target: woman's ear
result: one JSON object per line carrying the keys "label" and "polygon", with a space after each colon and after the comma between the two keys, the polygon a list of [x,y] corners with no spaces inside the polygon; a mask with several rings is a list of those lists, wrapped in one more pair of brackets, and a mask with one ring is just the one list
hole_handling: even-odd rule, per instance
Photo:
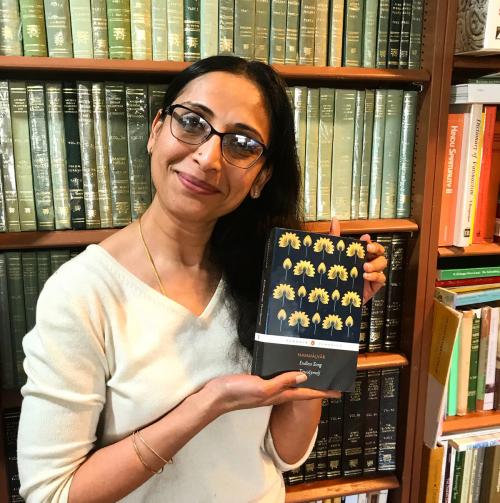
{"label": "woman's ear", "polygon": [[152,154],[152,150],[160,131],[163,121],[161,120],[162,110],[160,109],[157,113],[152,123],[151,132],[148,140],[147,147],[148,154]]}
{"label": "woman's ear", "polygon": [[251,188],[250,192],[250,196],[254,199],[258,198],[266,184],[272,176],[272,166],[266,164],[261,170],[254,181]]}

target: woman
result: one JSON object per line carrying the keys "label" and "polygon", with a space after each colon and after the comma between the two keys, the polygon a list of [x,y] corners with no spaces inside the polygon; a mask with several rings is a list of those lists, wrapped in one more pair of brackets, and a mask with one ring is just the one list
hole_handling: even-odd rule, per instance
{"label": "woman", "polygon": [[[39,299],[36,327],[25,337],[27,383],[22,390],[24,397],[19,434],[19,465],[22,495],[30,502],[190,502],[279,502],[285,500],[281,471],[298,466],[307,456],[313,444],[323,398],[339,394],[295,387],[307,377],[299,372],[288,372],[268,381],[249,375],[264,240],[272,226],[298,227],[300,178],[294,140],[293,119],[283,84],[269,66],[228,56],[218,56],[197,62],[176,77],[169,87],[163,109],[154,120],[148,145],[156,196],[141,219],[87,250],[58,270],[47,283]],[[368,245],[373,257],[366,270],[365,301],[384,283],[382,247],[374,243]]]}

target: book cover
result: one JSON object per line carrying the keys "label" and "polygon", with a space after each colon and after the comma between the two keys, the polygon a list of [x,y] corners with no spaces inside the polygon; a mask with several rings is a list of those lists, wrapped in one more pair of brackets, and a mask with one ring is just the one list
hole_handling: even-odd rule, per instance
{"label": "book cover", "polygon": [[301,370],[309,376],[306,387],[347,391],[352,388],[356,375],[363,288],[363,265],[366,254],[366,243],[349,238],[276,228],[272,232],[267,243],[255,340],[252,373],[268,378],[286,371]]}

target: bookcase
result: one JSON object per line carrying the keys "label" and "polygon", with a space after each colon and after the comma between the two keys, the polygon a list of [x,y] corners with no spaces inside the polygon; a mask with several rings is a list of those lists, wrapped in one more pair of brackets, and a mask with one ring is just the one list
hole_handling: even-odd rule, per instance
{"label": "bookcase", "polygon": [[[404,302],[402,316],[400,353],[374,353],[359,355],[358,369],[401,367],[398,431],[397,474],[391,475],[306,483],[287,489],[287,501],[291,503],[391,488],[391,501],[418,501],[421,470],[421,453],[426,381],[434,278],[436,266],[441,173],[448,95],[453,70],[469,71],[465,58],[453,59],[453,47],[456,0],[426,0],[424,4],[421,69],[411,70],[275,65],[276,69],[290,85],[297,85],[363,88],[418,88],[420,92],[416,129],[411,212],[410,219],[389,219],[341,221],[342,233],[408,232],[409,236]],[[188,63],[165,61],[138,61],[0,56],[0,72],[5,79],[61,80],[66,79],[104,80],[125,80],[131,82],[162,82],[186,67]],[[0,233],[0,250],[83,246],[101,241],[115,230],[96,230]],[[7,501],[7,486],[3,445],[0,445],[0,500]],[[20,395],[14,392],[1,392],[0,409],[20,404]],[[308,222],[309,230],[327,231],[330,222]],[[489,68],[500,67],[500,59],[488,58]]]}

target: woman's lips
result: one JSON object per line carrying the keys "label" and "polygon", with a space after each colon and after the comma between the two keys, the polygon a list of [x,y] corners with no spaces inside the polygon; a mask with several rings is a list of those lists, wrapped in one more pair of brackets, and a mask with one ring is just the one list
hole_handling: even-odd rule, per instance
{"label": "woman's lips", "polygon": [[219,190],[203,181],[197,178],[182,172],[176,172],[183,186],[192,192],[199,194],[211,195],[219,192]]}

